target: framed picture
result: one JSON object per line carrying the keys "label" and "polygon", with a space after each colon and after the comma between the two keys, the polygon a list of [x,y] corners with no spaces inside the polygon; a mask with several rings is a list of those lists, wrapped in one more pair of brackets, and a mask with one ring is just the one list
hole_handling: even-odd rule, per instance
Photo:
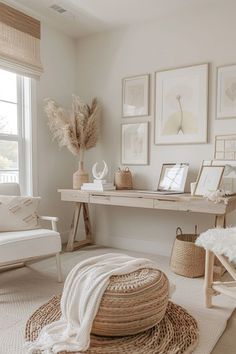
{"label": "framed picture", "polygon": [[145,116],[149,116],[149,76],[147,73],[146,75],[142,75],[134,77],[126,78],[122,79],[122,116],[125,118],[130,117]]}
{"label": "framed picture", "polygon": [[224,173],[225,166],[210,166],[202,165],[196,184],[194,195],[201,196],[203,196],[210,192],[212,192],[218,190]]}
{"label": "framed picture", "polygon": [[229,135],[219,135],[215,136],[215,146],[214,159],[219,160],[236,160],[236,134],[233,134]]}
{"label": "framed picture", "polygon": [[218,67],[217,74],[217,118],[219,119],[236,118],[236,64],[234,65]]}
{"label": "framed picture", "polygon": [[186,182],[189,166],[189,164],[183,163],[170,163],[166,164],[163,164],[162,167],[159,181],[157,190],[162,191],[173,191],[181,193],[185,192],[184,191]]}
{"label": "framed picture", "polygon": [[226,192],[231,195],[236,194],[236,160],[204,160],[202,164],[204,166],[225,166],[224,172],[220,187],[221,188]]}
{"label": "framed picture", "polygon": [[122,164],[144,165],[148,164],[148,123],[131,123],[129,124],[122,124],[122,133],[121,131],[122,138],[121,150],[121,155]]}
{"label": "framed picture", "polygon": [[208,104],[208,64],[202,64],[193,66],[156,72],[155,83],[156,88],[155,97],[155,144],[176,144],[203,143],[207,143],[207,126]]}

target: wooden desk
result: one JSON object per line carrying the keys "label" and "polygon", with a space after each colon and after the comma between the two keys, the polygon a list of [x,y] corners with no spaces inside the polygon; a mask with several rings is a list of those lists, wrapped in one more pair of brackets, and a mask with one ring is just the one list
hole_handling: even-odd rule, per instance
{"label": "wooden desk", "polygon": [[[131,207],[152,209],[174,211],[179,211],[203,213],[215,215],[215,227],[225,227],[225,219],[226,215],[236,209],[236,196],[225,198],[226,204],[224,203],[216,204],[201,197],[194,197],[189,194],[167,195],[158,195],[154,193],[141,193],[135,190],[129,191],[113,191],[101,192],[60,189],[61,199],[63,201],[75,202],[75,210],[67,246],[67,251],[72,251],[81,247],[92,243],[92,233],[89,213],[88,204],[96,204],[116,206]],[[75,238],[77,233],[79,220],[81,209],[83,209],[83,214],[86,236],[86,240],[76,241]]]}

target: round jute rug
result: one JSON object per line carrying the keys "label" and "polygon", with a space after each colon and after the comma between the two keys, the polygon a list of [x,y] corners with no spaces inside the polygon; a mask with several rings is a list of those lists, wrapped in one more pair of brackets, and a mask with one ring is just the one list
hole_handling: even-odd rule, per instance
{"label": "round jute rug", "polygon": [[[135,335],[120,337],[107,337],[91,335],[91,339],[90,348],[84,353],[89,354],[184,354],[191,354],[196,347],[198,342],[199,333],[196,321],[187,311],[180,306],[169,301],[165,315],[162,321],[157,325],[145,331]],[[60,304],[60,296],[54,296],[50,301],[43,305],[31,316],[26,325],[25,336],[27,341],[34,341],[38,337],[39,333],[44,326],[59,319],[61,315]],[[62,352],[59,354],[65,354],[68,352]]]}

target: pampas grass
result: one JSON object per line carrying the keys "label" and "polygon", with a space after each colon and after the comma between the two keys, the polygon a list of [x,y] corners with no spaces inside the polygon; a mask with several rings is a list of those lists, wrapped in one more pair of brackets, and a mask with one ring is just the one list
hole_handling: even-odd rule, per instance
{"label": "pampas grass", "polygon": [[99,121],[101,110],[100,105],[95,97],[92,101],[91,106],[85,103],[77,96],[73,95],[72,106],[71,112],[67,112],[52,99],[46,99],[45,104],[45,112],[48,118],[48,122],[49,128],[52,134],[53,138],[57,140],[60,147],[66,146],[74,155],[80,156],[80,160],[83,160],[84,151],[89,149],[95,146],[98,140],[99,127]]}

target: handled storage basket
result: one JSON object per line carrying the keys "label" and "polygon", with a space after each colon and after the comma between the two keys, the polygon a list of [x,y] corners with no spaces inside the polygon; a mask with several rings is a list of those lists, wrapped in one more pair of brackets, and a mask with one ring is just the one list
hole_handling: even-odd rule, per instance
{"label": "handled storage basket", "polygon": [[126,168],[122,170],[119,168],[115,173],[115,183],[116,189],[121,190],[131,190],[133,187],[132,176],[131,172],[127,166]]}
{"label": "handled storage basket", "polygon": [[172,271],[177,274],[187,277],[193,278],[196,277],[200,277],[204,275],[205,267],[205,250],[202,248],[195,245],[195,242],[198,236],[197,233],[197,229],[195,226],[195,234],[183,234],[181,229],[179,226],[176,231],[176,238],[173,247],[171,257],[171,261],[170,266]]}

